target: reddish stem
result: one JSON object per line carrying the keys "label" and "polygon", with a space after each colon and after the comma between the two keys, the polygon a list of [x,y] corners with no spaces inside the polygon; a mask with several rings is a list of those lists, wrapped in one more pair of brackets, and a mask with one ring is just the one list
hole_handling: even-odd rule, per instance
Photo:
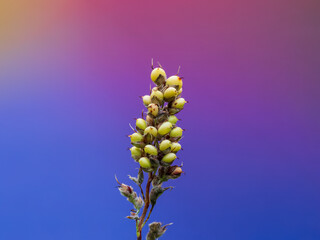
{"label": "reddish stem", "polygon": [[141,216],[139,220],[138,231],[140,233],[138,237],[137,236],[137,240],[141,240],[142,238],[142,229],[144,221],[145,218],[150,204],[150,187],[153,177],[152,171],[151,173],[150,171],[148,181],[146,186],[145,199],[144,198],[145,203],[143,211]]}

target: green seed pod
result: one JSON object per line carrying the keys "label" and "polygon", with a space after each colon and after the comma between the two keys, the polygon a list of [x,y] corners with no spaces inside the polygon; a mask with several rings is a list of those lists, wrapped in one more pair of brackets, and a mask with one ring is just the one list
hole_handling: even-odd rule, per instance
{"label": "green seed pod", "polygon": [[153,90],[150,96],[151,98],[151,102],[157,104],[161,105],[163,102],[163,93],[161,91],[157,90],[154,91]]}
{"label": "green seed pod", "polygon": [[151,136],[155,137],[157,136],[157,129],[155,127],[151,126],[147,127],[144,131],[145,136],[147,134],[153,135]]}
{"label": "green seed pod", "polygon": [[143,141],[143,136],[139,133],[134,133],[131,135],[128,136],[131,138],[131,144],[135,146],[135,147],[142,148],[146,145],[145,144]]}
{"label": "green seed pod", "polygon": [[165,71],[162,68],[158,67],[159,68],[154,68],[151,73],[151,80],[157,84],[158,85],[165,83],[166,75]]}
{"label": "green seed pod", "polygon": [[170,77],[166,80],[166,84],[171,87],[175,87],[178,91],[179,90],[182,88],[182,80],[179,76],[175,75]]}
{"label": "green seed pod", "polygon": [[173,100],[177,95],[178,94],[176,89],[174,87],[170,87],[165,90],[163,95],[165,100],[166,101],[168,102]]}
{"label": "green seed pod", "polygon": [[147,145],[144,147],[144,151],[149,154],[152,155],[157,156],[158,154],[157,148],[152,145]]}
{"label": "green seed pod", "polygon": [[175,115],[172,115],[168,117],[168,121],[172,124],[173,124],[173,125],[177,123],[178,119]]}
{"label": "green seed pod", "polygon": [[169,114],[173,115],[179,113],[182,109],[175,108],[171,107],[170,109],[169,107]]}
{"label": "green seed pod", "polygon": [[151,168],[151,164],[150,160],[146,157],[143,157],[139,159],[139,163],[142,168]]}
{"label": "green seed pod", "polygon": [[144,142],[147,143],[152,143],[156,137],[157,135],[157,129],[155,127],[151,126],[150,126],[146,128],[144,132]]}
{"label": "green seed pod", "polygon": [[172,124],[169,122],[166,122],[162,123],[158,130],[158,132],[160,135],[164,135],[170,132],[172,128]]}
{"label": "green seed pod", "polygon": [[174,153],[169,153],[165,155],[162,159],[163,162],[171,164],[177,157],[176,156]]}
{"label": "green seed pod", "polygon": [[179,143],[175,142],[174,141],[171,145],[171,152],[176,153],[180,150],[181,150],[181,145]]}
{"label": "green seed pod", "polygon": [[170,133],[170,137],[178,138],[182,136],[182,134],[183,130],[179,127],[176,127],[172,129]]}
{"label": "green seed pod", "polygon": [[155,104],[152,103],[148,105],[148,112],[154,116],[157,116],[158,115],[159,107]]}
{"label": "green seed pod", "polygon": [[160,143],[159,147],[160,151],[164,151],[168,149],[171,149],[171,141],[169,140],[164,140]]}
{"label": "green seed pod", "polygon": [[176,99],[172,104],[172,107],[179,109],[181,109],[185,106],[184,105],[186,102],[184,98],[180,98]]}
{"label": "green seed pod", "polygon": [[140,133],[133,133],[133,134],[128,136],[131,138],[131,142],[138,142],[142,141],[143,137]]}
{"label": "green seed pod", "polygon": [[139,148],[134,146],[130,148],[132,158],[136,160],[137,160],[141,157],[142,153],[142,150]]}
{"label": "green seed pod", "polygon": [[147,124],[145,120],[141,118],[138,118],[136,121],[136,128],[139,130],[145,130],[145,129],[147,126]]}
{"label": "green seed pod", "polygon": [[143,103],[146,107],[147,106],[151,103],[151,97],[148,95],[146,95],[142,97]]}

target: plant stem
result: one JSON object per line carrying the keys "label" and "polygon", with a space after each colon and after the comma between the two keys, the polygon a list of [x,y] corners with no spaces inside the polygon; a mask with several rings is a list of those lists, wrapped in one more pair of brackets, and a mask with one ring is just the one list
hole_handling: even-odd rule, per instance
{"label": "plant stem", "polygon": [[148,181],[146,187],[146,192],[144,201],[145,203],[143,211],[141,216],[139,220],[139,223],[137,231],[137,240],[141,240],[142,238],[142,229],[144,221],[145,218],[150,204],[150,186],[153,178],[153,174],[151,171],[149,174]]}
{"label": "plant stem", "polygon": [[144,224],[146,224],[150,217],[152,212],[155,205],[152,205],[152,206],[149,212],[148,216],[145,221]]}
{"label": "plant stem", "polygon": [[142,238],[141,231],[139,232],[137,232],[137,240],[142,240]]}
{"label": "plant stem", "polygon": [[139,186],[140,190],[141,190],[142,198],[145,199],[144,193],[142,188],[140,184]]}

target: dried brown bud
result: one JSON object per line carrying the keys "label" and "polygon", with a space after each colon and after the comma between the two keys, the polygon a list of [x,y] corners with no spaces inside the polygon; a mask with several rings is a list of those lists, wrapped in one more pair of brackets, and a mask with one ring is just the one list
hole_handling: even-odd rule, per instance
{"label": "dried brown bud", "polygon": [[176,167],[172,173],[170,174],[176,176],[177,175],[181,175],[182,171],[183,170],[179,167]]}
{"label": "dried brown bud", "polygon": [[176,166],[172,166],[168,167],[166,173],[165,173],[169,179],[174,179],[180,177],[180,176],[183,172],[181,168],[181,167],[174,165]]}
{"label": "dried brown bud", "polygon": [[121,184],[118,188],[121,194],[126,197],[130,197],[134,192],[132,187],[125,184]]}

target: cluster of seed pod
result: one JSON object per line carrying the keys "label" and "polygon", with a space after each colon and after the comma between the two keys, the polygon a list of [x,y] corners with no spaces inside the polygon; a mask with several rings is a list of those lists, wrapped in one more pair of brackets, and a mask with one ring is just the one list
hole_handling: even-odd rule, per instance
{"label": "cluster of seed pod", "polygon": [[[182,78],[176,75],[167,78],[165,72],[161,66],[160,67],[154,68],[151,73],[151,80],[157,85],[151,90],[150,95],[146,95],[142,97],[143,104],[147,107],[147,113],[146,118],[142,113],[142,118],[136,119],[136,128],[134,133],[130,135],[132,147],[130,148],[132,158],[139,163],[143,170],[147,172],[153,171],[160,166],[170,166],[177,157],[176,154],[181,148],[179,141],[182,137],[183,129],[176,125],[178,120],[179,120],[175,115],[183,109],[186,102],[184,98],[181,97],[183,83]],[[182,172],[180,167],[178,171]]]}

